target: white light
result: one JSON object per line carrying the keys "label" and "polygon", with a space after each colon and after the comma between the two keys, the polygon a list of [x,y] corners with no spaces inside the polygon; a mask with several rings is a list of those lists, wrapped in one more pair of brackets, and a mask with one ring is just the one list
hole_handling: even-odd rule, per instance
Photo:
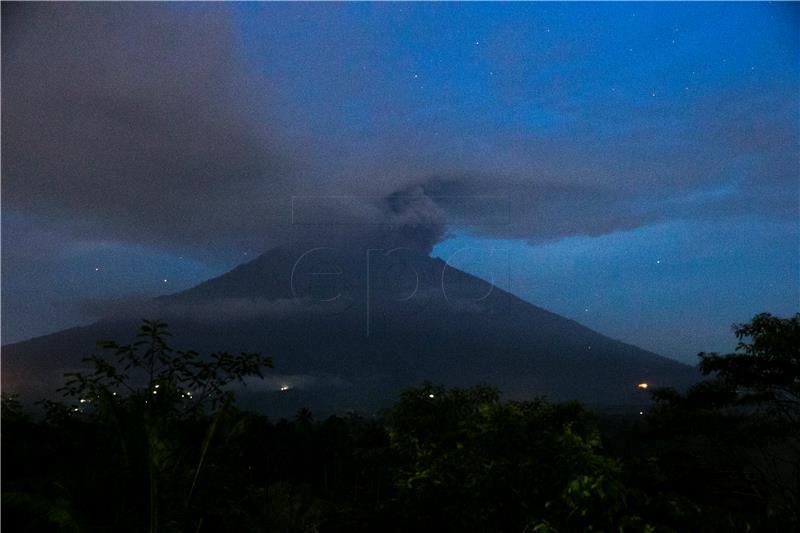
{"label": "white light", "polygon": [[433,398],[436,396],[432,393],[430,393],[429,396],[429,398]]}
{"label": "white light", "polygon": [[282,385],[280,388],[281,391],[286,391],[290,389],[290,386],[288,385]]}
{"label": "white light", "polygon": [[153,390],[153,393],[154,395],[157,394],[158,391],[157,390]]}
{"label": "white light", "polygon": [[156,384],[155,387],[157,390],[160,386],[160,384]]}
{"label": "white light", "polygon": [[643,411],[640,411],[639,414],[642,415],[644,414]]}

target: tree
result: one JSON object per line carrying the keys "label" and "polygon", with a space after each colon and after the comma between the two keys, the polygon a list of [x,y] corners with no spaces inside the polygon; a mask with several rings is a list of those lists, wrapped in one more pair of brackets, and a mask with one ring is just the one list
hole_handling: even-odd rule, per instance
{"label": "tree", "polygon": [[389,416],[391,445],[397,466],[394,477],[398,501],[409,517],[408,530],[454,531],[521,531],[527,524],[545,517],[545,503],[559,496],[572,479],[584,474],[596,474],[607,469],[607,460],[599,455],[599,438],[586,412],[577,404],[552,405],[542,400],[520,402],[502,401],[495,389],[485,386],[468,389],[448,389],[429,385],[404,392]]}
{"label": "tree", "polygon": [[[141,473],[146,473],[148,530],[155,533],[162,522],[174,521],[192,507],[201,473],[222,417],[233,410],[233,393],[228,386],[234,383],[244,384],[246,377],[263,377],[262,368],[272,368],[272,360],[257,353],[239,353],[218,352],[204,358],[194,351],[175,350],[168,343],[169,333],[166,323],[144,320],[133,344],[121,345],[113,341],[100,343],[106,354],[87,357],[84,361],[91,365],[91,371],[67,374],[67,383],[61,390],[74,404],[66,406],[66,412],[74,416],[88,418],[104,430],[100,436],[108,439],[101,447],[111,460],[110,477],[115,478],[120,474],[136,486]],[[196,444],[196,454],[187,454],[185,438],[204,426],[204,434]],[[48,405],[52,412],[65,412],[52,403]],[[163,518],[161,501],[170,501]]]}
{"label": "tree", "polygon": [[700,369],[708,378],[692,387],[684,395],[670,389],[653,392],[657,405],[650,418],[652,426],[663,434],[684,435],[683,449],[691,451],[702,469],[719,472],[727,469],[738,474],[727,476],[722,487],[729,497],[738,497],[740,508],[750,505],[762,508],[765,523],[788,522],[794,527],[800,525],[800,374],[800,313],[785,319],[764,313],[755,316],[750,323],[734,325],[733,330],[739,341],[735,352],[730,354],[700,353]]}

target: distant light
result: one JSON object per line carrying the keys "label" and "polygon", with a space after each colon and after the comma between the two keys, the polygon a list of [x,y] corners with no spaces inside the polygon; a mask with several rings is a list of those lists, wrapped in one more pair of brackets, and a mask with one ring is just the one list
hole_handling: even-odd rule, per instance
{"label": "distant light", "polygon": [[641,411],[640,410],[639,415],[643,415],[644,413],[645,412]]}
{"label": "distant light", "polygon": [[433,398],[436,396],[432,393],[430,393],[429,396],[429,398]]}
{"label": "distant light", "polygon": [[281,385],[280,390],[282,391],[286,391],[290,389],[290,386],[288,385]]}
{"label": "distant light", "polygon": [[82,398],[80,399],[80,403],[88,403],[89,400]]}
{"label": "distant light", "polygon": [[117,392],[113,392],[112,395],[113,396],[117,396]]}
{"label": "distant light", "polygon": [[158,391],[157,390],[153,390],[153,392],[152,392],[154,395],[157,394]]}
{"label": "distant light", "polygon": [[649,386],[649,384],[645,382],[643,382],[638,384],[638,388],[643,389],[647,389]]}
{"label": "distant light", "polygon": [[154,386],[157,390],[160,386],[160,384],[157,384]]}
{"label": "distant light", "polygon": [[166,283],[167,283],[168,280],[167,279],[163,279],[163,282]]}

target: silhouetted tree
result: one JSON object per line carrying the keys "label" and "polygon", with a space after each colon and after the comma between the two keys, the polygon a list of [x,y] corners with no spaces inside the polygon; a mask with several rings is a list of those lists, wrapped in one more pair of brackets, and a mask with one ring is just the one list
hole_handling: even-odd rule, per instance
{"label": "silhouetted tree", "polygon": [[[233,411],[233,393],[227,386],[253,376],[263,377],[261,369],[272,366],[272,360],[257,353],[242,353],[235,355],[225,352],[212,353],[209,357],[201,357],[198,352],[173,349],[167,341],[170,335],[166,323],[144,320],[133,344],[121,345],[113,341],[99,343],[107,354],[87,357],[83,360],[92,366],[91,371],[68,373],[66,386],[60,390],[75,403],[65,411],[90,419],[104,429],[108,439],[104,452],[116,457],[120,473],[127,474],[134,484],[142,473],[146,472],[148,530],[155,533],[161,524],[179,521],[180,511],[191,507],[209,450],[223,416]],[[180,428],[197,428],[205,426],[204,436],[195,442],[196,455],[186,452],[186,434]],[[166,517],[162,517],[162,500],[169,501]],[[58,410],[57,404],[49,404],[51,415]]]}
{"label": "silhouetted tree", "polygon": [[712,477],[728,471],[727,477],[717,483],[718,490],[739,501],[739,507],[752,506],[764,509],[763,524],[787,521],[795,527],[800,526],[800,385],[800,314],[784,319],[765,313],[754,317],[750,323],[734,325],[734,332],[739,341],[736,352],[731,354],[699,353],[700,369],[708,378],[681,394],[669,389],[653,392],[657,405],[649,421],[663,435],[683,435],[681,449],[699,462],[698,470],[707,470]]}

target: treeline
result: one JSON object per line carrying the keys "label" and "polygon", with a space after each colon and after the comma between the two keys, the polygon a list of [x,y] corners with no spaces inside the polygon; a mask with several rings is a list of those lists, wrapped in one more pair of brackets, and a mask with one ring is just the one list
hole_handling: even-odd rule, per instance
{"label": "treeline", "polygon": [[764,314],[734,329],[741,342],[735,355],[701,354],[700,368],[708,377],[683,395],[669,389],[654,392],[654,404],[644,415],[618,416],[591,414],[578,404],[552,404],[542,400],[520,402],[503,400],[493,388],[451,389],[430,385],[407,390],[382,417],[335,416],[319,421],[305,408],[292,420],[276,421],[237,409],[227,385],[260,372],[272,362],[258,354],[214,354],[209,357],[171,349],[164,324],[147,321],[133,345],[104,344],[107,355],[88,358],[92,372],[69,375],[64,402],[44,402],[45,419],[32,419],[11,396],[2,398],[2,525],[9,531],[219,532],[384,531],[676,532],[693,531],[798,531],[798,494],[800,471],[800,315],[783,319]]}

